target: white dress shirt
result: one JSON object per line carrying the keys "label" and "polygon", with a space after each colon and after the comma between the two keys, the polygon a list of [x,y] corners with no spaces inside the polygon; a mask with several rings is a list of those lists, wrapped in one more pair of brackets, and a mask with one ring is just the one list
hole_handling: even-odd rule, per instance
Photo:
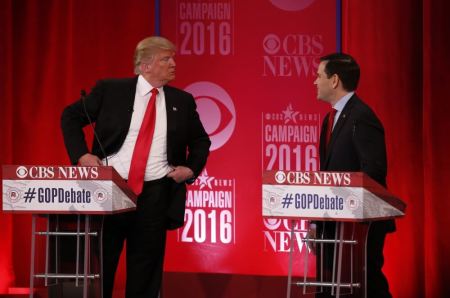
{"label": "white dress shirt", "polygon": [[[133,112],[130,127],[125,140],[122,146],[117,153],[108,157],[108,164],[116,169],[123,179],[128,179],[128,175],[132,156],[135,145],[148,103],[150,101],[152,86],[140,75],[137,82]],[[149,156],[145,171],[144,181],[148,181],[158,179],[164,177],[172,170],[167,161],[167,119],[165,97],[163,87],[159,87],[156,102],[156,113],[155,128]],[[107,163],[104,158],[103,163]]]}

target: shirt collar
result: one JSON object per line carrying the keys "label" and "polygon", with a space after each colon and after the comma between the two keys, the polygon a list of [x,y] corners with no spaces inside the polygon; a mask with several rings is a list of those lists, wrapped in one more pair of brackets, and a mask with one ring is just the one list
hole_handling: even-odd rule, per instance
{"label": "shirt collar", "polygon": [[[140,96],[145,96],[149,94],[150,92],[154,87],[141,75],[139,75],[138,78],[137,87],[137,91]],[[159,92],[161,92],[163,87],[159,87],[161,88],[157,88]]]}
{"label": "shirt collar", "polygon": [[350,92],[348,93],[336,102],[336,104],[332,107],[341,113],[346,104],[354,94],[356,92]]}

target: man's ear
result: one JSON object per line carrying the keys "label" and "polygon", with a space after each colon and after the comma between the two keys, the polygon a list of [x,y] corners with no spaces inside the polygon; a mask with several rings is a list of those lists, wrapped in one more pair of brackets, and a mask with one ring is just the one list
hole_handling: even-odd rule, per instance
{"label": "man's ear", "polygon": [[340,80],[338,75],[337,74],[333,74],[332,79],[331,77],[332,81],[332,88],[335,89],[339,86],[339,84]]}

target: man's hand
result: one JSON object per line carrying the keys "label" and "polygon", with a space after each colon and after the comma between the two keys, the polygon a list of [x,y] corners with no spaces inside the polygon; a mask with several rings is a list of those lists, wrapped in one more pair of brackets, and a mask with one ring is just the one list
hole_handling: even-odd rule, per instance
{"label": "man's hand", "polygon": [[184,166],[175,166],[177,167],[173,167],[173,171],[168,174],[167,177],[172,178],[175,182],[180,183],[185,181],[193,177],[194,175],[193,171],[189,168]]}
{"label": "man's hand", "polygon": [[95,155],[88,153],[87,153],[80,157],[79,161],[78,159],[78,164],[81,166],[102,166],[103,164],[101,160]]}

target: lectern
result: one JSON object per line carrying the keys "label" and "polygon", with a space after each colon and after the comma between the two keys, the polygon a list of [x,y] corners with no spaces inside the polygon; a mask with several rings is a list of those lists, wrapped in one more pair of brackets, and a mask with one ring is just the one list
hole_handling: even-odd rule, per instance
{"label": "lectern", "polygon": [[[102,238],[101,221],[96,230],[91,229],[92,216],[97,214],[100,219],[104,215],[130,211],[136,209],[136,195],[128,188],[126,183],[112,167],[43,166],[4,165],[2,169],[3,177],[3,212],[26,213],[32,214],[31,254],[30,273],[30,297],[33,297],[35,279],[44,279],[45,286],[57,284],[59,280],[66,279],[75,280],[75,287],[83,287],[83,297],[94,296],[101,297],[102,259],[101,236]],[[74,237],[76,256],[72,261],[75,268],[74,272],[62,272],[59,262],[62,244],[62,240],[68,237]],[[43,272],[36,272],[35,268],[36,244],[36,236],[45,236],[45,263]],[[40,231],[36,230],[36,221],[38,217],[45,217],[47,221],[46,229]],[[64,215],[72,215],[77,219],[73,222],[65,222]],[[95,289],[88,292],[89,285]]]}
{"label": "lectern", "polygon": [[[337,297],[345,294],[345,297],[366,297],[366,246],[367,234],[371,224],[376,221],[397,218],[405,215],[406,204],[391,194],[384,188],[365,174],[360,172],[296,172],[270,171],[263,174],[262,194],[263,216],[271,218],[307,219],[323,222],[323,225],[333,224],[335,230],[334,237],[330,239],[321,234],[312,239],[301,239],[316,252],[317,264],[315,281],[307,280],[308,272],[304,272],[304,278],[300,281],[293,282],[292,277],[293,251],[293,242],[292,240],[289,258],[287,297],[290,298],[292,285],[303,286],[303,293],[321,292],[326,287],[331,289],[331,294]],[[325,262],[324,250],[326,246],[332,246],[333,255],[330,262]],[[308,254],[305,254],[305,271],[307,270]],[[294,232],[294,224],[290,233]]]}

